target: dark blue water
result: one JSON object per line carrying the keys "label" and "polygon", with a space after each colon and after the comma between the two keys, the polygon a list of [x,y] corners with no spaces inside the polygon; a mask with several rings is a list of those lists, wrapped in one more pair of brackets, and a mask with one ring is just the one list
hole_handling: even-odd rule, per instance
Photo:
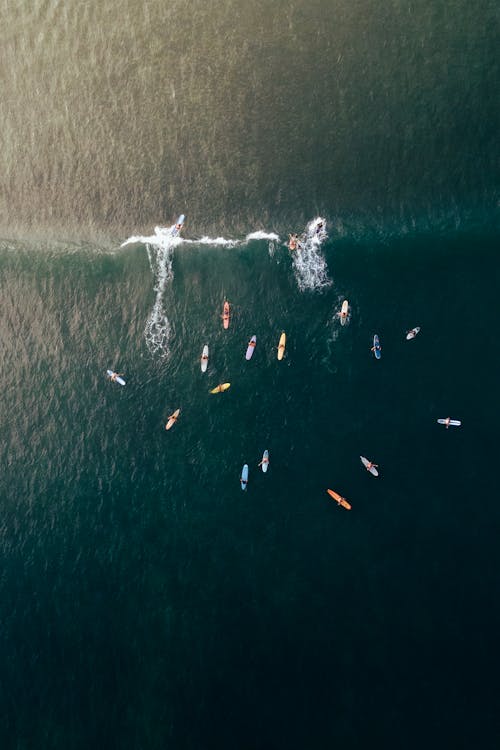
{"label": "dark blue water", "polygon": [[[365,243],[331,238],[317,250],[327,263],[329,287],[301,292],[287,249],[275,241],[251,240],[235,247],[179,244],[172,253],[172,275],[163,292],[171,329],[168,356],[152,355],[144,337],[144,324],[155,301],[145,246],[132,246],[112,255],[2,251],[3,326],[2,411],[5,420],[0,487],[3,500],[1,593],[4,613],[0,643],[3,746],[22,747],[243,747],[404,745],[412,748],[426,740],[437,746],[487,744],[496,736],[494,676],[489,677],[499,615],[496,605],[498,506],[496,502],[494,401],[497,358],[494,347],[498,268],[495,238],[472,233]],[[329,486],[348,497],[352,512],[339,509],[325,494]],[[349,324],[342,329],[334,315],[345,296],[352,306]],[[128,385],[122,389],[105,380],[108,365],[124,372]],[[232,301],[230,330],[223,331],[219,314],[225,294]],[[361,453],[380,464],[380,478],[371,478],[358,461]],[[199,371],[200,348],[208,341],[212,353],[206,376]],[[435,422],[446,415],[462,419],[462,428],[447,431]],[[251,465],[248,490],[241,493],[238,476],[244,461]],[[288,336],[286,357],[279,364],[275,350],[282,329]],[[381,337],[382,359],[376,362],[369,349],[374,331]],[[266,476],[256,466],[265,447],[270,450],[271,468]],[[258,344],[251,362],[244,361],[247,340],[255,332]],[[209,387],[227,380],[233,384],[225,394],[209,395]],[[179,422],[166,434],[164,420],[180,406]],[[406,342],[404,333],[416,323],[423,329],[415,341]]]}

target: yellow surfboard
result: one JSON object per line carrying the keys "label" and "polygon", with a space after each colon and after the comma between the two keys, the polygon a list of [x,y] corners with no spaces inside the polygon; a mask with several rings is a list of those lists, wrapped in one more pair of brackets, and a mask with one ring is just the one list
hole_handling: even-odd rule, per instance
{"label": "yellow surfboard", "polygon": [[338,503],[338,505],[343,507],[348,510],[351,510],[351,506],[347,500],[340,495],[334,491],[330,489],[327,489],[327,493]]}
{"label": "yellow surfboard", "polygon": [[277,356],[278,360],[282,360],[284,355],[286,344],[286,336],[285,332],[282,332],[279,342]]}
{"label": "yellow surfboard", "polygon": [[176,409],[172,415],[168,418],[165,429],[168,430],[175,424],[180,413],[180,409]]}
{"label": "yellow surfboard", "polygon": [[210,390],[210,393],[213,394],[220,393],[225,391],[229,388],[231,384],[229,383],[223,383],[214,388],[215,389]]}

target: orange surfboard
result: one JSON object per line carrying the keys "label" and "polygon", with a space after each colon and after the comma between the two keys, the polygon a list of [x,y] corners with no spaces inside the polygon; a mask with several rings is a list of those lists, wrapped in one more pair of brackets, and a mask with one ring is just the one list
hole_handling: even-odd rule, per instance
{"label": "orange surfboard", "polygon": [[227,330],[229,326],[230,318],[230,306],[228,301],[226,300],[224,303],[223,309],[223,313],[222,317],[223,321],[223,327]]}
{"label": "orange surfboard", "polygon": [[338,505],[343,507],[348,510],[351,510],[351,506],[347,500],[340,495],[334,491],[330,489],[327,489],[327,493],[338,503]]}
{"label": "orange surfboard", "polygon": [[174,412],[168,419],[168,420],[166,424],[166,430],[169,430],[175,423],[176,422],[180,412],[180,408],[174,411]]}

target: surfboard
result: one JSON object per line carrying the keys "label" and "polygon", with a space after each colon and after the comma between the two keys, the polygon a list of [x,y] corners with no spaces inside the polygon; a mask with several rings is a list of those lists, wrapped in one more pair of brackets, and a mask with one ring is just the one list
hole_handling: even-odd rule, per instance
{"label": "surfboard", "polygon": [[256,337],[257,336],[253,335],[248,343],[248,345],[245,356],[246,360],[250,360],[254,352],[254,351],[256,344]]}
{"label": "surfboard", "polygon": [[346,322],[348,314],[349,305],[348,304],[348,300],[344,300],[342,304],[340,315],[340,321],[342,326],[344,326]]}
{"label": "surfboard", "polygon": [[107,375],[112,381],[117,383],[121,385],[121,386],[125,386],[126,382],[125,381],[122,377],[111,370],[107,369]]}
{"label": "surfboard", "polygon": [[229,388],[231,384],[229,383],[222,383],[224,384],[219,384],[218,386],[211,390],[210,391],[211,395],[212,394],[220,393],[225,391]]}
{"label": "surfboard", "polygon": [[180,409],[176,409],[173,414],[169,417],[165,428],[166,430],[170,430],[171,428],[175,423],[176,422],[180,412]]}
{"label": "surfboard", "polygon": [[230,306],[228,301],[227,300],[224,302],[223,309],[223,313],[222,317],[223,321],[223,327],[227,330],[229,326],[230,320]]}
{"label": "surfboard", "polygon": [[185,215],[181,214],[178,218],[176,223],[175,223],[171,229],[171,235],[175,237],[179,235],[185,220]]}
{"label": "surfboard", "polygon": [[209,350],[208,345],[204,345],[201,358],[200,360],[201,370],[202,373],[205,373],[207,369],[208,364],[208,360]]}
{"label": "surfboard", "polygon": [[284,355],[286,344],[286,336],[285,332],[282,332],[279,342],[277,356],[278,360],[282,360]]}
{"label": "surfboard", "polygon": [[366,458],[360,455],[360,459],[363,464],[368,471],[374,476],[378,476],[380,474],[375,466],[375,465]]}
{"label": "surfboard", "polygon": [[262,458],[261,463],[262,472],[265,473],[267,472],[269,464],[269,453],[267,449],[266,449],[263,454]]}
{"label": "surfboard", "polygon": [[373,338],[373,351],[376,359],[380,359],[381,357],[381,350],[379,338],[377,334],[375,334]]}
{"label": "surfboard", "polygon": [[240,480],[241,488],[242,490],[246,490],[248,481],[248,474],[249,470],[248,468],[248,464],[244,464],[243,466],[241,475]]}
{"label": "surfboard", "polygon": [[334,491],[330,489],[327,489],[327,493],[338,503],[338,505],[343,507],[348,510],[351,510],[351,506],[349,502],[344,498],[340,495]]}
{"label": "surfboard", "polygon": [[407,340],[410,340],[416,337],[416,335],[420,332],[421,328],[417,326],[407,332],[406,337]]}
{"label": "surfboard", "polygon": [[459,420],[454,420],[449,418],[443,419],[439,418],[441,419],[437,419],[437,423],[444,425],[447,427],[451,426],[455,426],[456,427],[461,426],[461,421]]}

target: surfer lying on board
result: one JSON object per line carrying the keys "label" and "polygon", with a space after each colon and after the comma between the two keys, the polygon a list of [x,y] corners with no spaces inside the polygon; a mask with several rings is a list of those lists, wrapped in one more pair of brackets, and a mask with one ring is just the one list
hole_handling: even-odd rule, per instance
{"label": "surfer lying on board", "polygon": [[373,468],[378,468],[378,466],[377,464],[372,462],[368,462],[366,465],[366,469],[369,471]]}
{"label": "surfer lying on board", "polygon": [[298,238],[297,234],[289,234],[289,238],[288,249],[292,251],[298,249],[299,245]]}
{"label": "surfer lying on board", "polygon": [[111,383],[112,382],[116,382],[117,378],[122,377],[123,377],[124,374],[123,373],[119,373],[113,372],[110,376]]}

